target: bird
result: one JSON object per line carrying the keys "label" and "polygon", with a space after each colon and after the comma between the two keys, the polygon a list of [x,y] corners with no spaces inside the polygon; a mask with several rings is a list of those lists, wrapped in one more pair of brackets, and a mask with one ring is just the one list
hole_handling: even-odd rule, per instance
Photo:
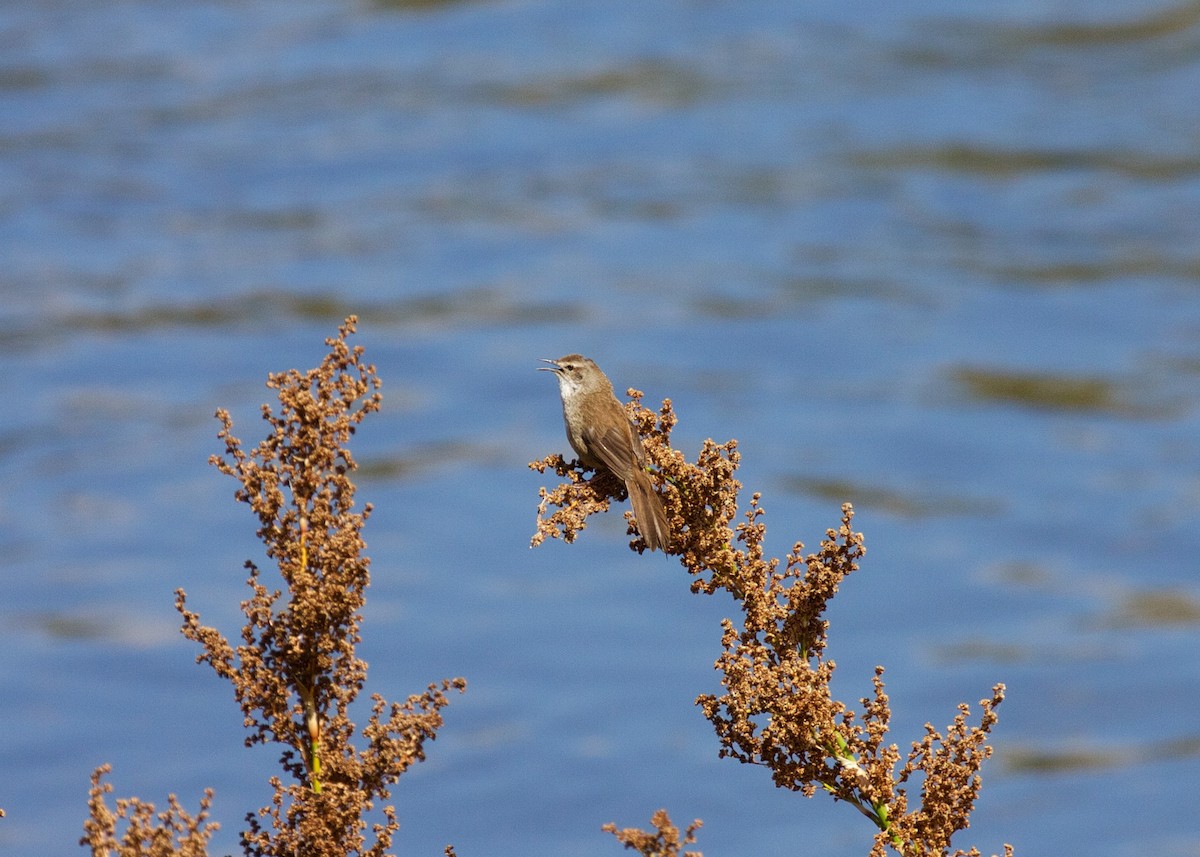
{"label": "bird", "polygon": [[568,441],[584,466],[596,470],[605,469],[624,482],[631,502],[639,534],[651,550],[669,551],[670,533],[664,507],[647,474],[645,453],[640,437],[614,393],[612,384],[594,361],[579,354],[570,354],[556,360],[542,359],[550,365],[536,368],[556,374],[563,408],[563,415]]}

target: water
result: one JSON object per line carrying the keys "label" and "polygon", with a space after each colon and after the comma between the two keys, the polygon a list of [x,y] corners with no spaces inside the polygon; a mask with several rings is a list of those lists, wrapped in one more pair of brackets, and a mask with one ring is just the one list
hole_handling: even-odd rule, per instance
{"label": "water", "polygon": [[725,600],[693,598],[675,562],[627,552],[619,514],[592,523],[579,544],[527,550],[540,479],[524,463],[565,447],[554,386],[535,361],[575,350],[594,356],[618,384],[676,402],[676,445],[693,455],[704,437],[741,440],[746,486],[763,492],[772,550],[818,541],[844,499],[855,502],[869,554],[830,610],[838,691],[850,702],[869,691],[870,669],[885,663],[901,746],[1003,680],[1009,688],[974,823],[954,844],[996,853],[1009,840],[1022,855],[1196,853],[1187,795],[1199,781],[1197,695],[1200,315],[1199,3],[1013,3],[1003,7],[930,1],[910,4],[486,3],[7,4],[0,11],[0,391],[0,553],[10,582],[1,605],[4,693],[0,847],[13,856],[75,853],[91,768],[111,761],[116,794],[195,805],[204,786],[216,788],[217,853],[235,853],[241,816],[266,801],[276,752],[246,749],[231,691],[196,664],[170,604],[180,585],[206,620],[236,634],[244,558],[258,557],[251,516],[205,459],[218,450],[214,409],[230,408],[243,441],[257,441],[265,372],[314,366],[341,317],[353,311],[384,381],[385,407],[356,437],[374,572],[364,642],[372,690],[399,699],[446,675],[469,679],[428,759],[397,786],[401,853],[618,854],[599,824],[643,825],[661,805],[681,824],[700,816],[705,854],[866,854],[871,832],[850,808],[774,791],[765,772],[716,759],[716,742],[692,701],[711,689]]}

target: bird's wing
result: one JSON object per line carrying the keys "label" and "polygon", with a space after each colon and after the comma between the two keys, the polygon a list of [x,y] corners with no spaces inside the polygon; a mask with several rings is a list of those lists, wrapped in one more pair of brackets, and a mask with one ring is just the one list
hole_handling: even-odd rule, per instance
{"label": "bird's wing", "polygon": [[641,469],[644,456],[640,438],[627,422],[623,422],[620,428],[612,427],[602,433],[590,428],[584,430],[584,437],[590,454],[601,462],[620,479],[627,480],[635,470]]}

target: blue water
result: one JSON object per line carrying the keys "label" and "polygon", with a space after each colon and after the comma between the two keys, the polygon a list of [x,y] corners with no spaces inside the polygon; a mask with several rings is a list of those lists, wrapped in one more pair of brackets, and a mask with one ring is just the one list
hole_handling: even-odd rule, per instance
{"label": "blue water", "polygon": [[1023,855],[1185,855],[1197,849],[1190,796],[1200,781],[1200,594],[1194,557],[1200,553],[1200,3],[848,3],[554,2],[85,4],[15,0],[0,8],[0,549],[8,584],[1,602],[0,850],[18,857],[77,853],[90,770],[111,761],[116,794],[195,805],[204,786],[216,788],[214,854],[236,853],[242,815],[267,802],[277,751],[247,749],[233,696],[180,636],[171,592],[182,585],[205,620],[237,635],[245,558],[259,558],[252,516],[206,459],[219,449],[213,410],[229,407],[247,444],[258,441],[266,372],[314,366],[344,314],[361,316],[360,342],[384,379],[385,406],[355,437],[373,573],[364,631],[370,690],[400,699],[447,675],[468,679],[427,759],[398,784],[399,854],[620,854],[599,825],[645,826],[655,808],[706,821],[698,845],[706,854],[865,855],[872,831],[850,808],[774,790],[766,772],[716,758],[716,739],[692,701],[712,689],[725,600],[695,598],[675,561],[629,553],[619,513],[593,521],[578,544],[527,549],[540,484],[524,463],[566,449],[555,388],[536,360],[578,350],[595,358],[616,383],[676,403],[676,445],[693,456],[705,437],[741,440],[744,484],[763,493],[772,551],[817,542],[852,500],[869,554],[830,608],[838,691],[850,703],[868,692],[872,667],[884,663],[901,747],[1002,681],[1009,685],[973,824],[954,844],[995,854],[1007,840]]}

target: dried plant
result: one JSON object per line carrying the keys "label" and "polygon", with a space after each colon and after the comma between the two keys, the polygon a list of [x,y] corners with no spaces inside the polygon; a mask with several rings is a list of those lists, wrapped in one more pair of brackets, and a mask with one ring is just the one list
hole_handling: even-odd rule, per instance
{"label": "dried plant", "polygon": [[[784,561],[764,556],[765,528],[759,494],[753,494],[742,521],[735,525],[741,484],[734,478],[739,462],[737,443],[706,440],[694,464],[670,446],[670,434],[677,421],[668,399],[657,414],[641,406],[641,392],[629,390],[628,414],[639,432],[661,488],[671,531],[671,549],[692,576],[691,589],[698,593],[728,592],[742,608],[741,624],[723,621],[722,652],[715,664],[722,674],[723,694],[702,694],[696,702],[716,729],[721,755],[768,768],[776,785],[812,796],[819,789],[857,808],[877,829],[871,856],[884,855],[889,848],[903,855],[949,855],[951,835],[966,827],[980,788],[979,768],[992,751],[986,743],[1005,689],[999,684],[982,703],[980,724],[970,727],[965,704],[944,736],[928,725],[925,737],[914,744],[903,767],[897,745],[885,743],[891,713],[879,666],[875,669],[873,697],[861,699],[861,714],[834,698],[830,686],[835,664],[826,655],[828,622],[822,618],[827,604],[864,554],[862,534],[852,531],[853,508],[845,503],[839,528],[828,530],[818,552],[806,555],[798,542]],[[583,468],[555,454],[529,465],[539,472],[551,470],[566,480],[552,490],[541,488],[534,547],[550,536],[571,543],[585,527],[588,516],[605,511],[621,489],[606,473],[589,477]],[[909,807],[909,790],[920,780],[920,806]],[[646,546],[636,537],[630,546],[642,551]]]}
{"label": "dried plant", "polygon": [[702,852],[696,851],[681,851],[682,847],[696,843],[695,833],[702,825],[701,820],[694,820],[681,836],[678,828],[673,825],[666,810],[662,808],[653,814],[651,822],[655,829],[652,833],[635,828],[619,829],[612,823],[603,825],[602,830],[612,834],[628,849],[636,851],[645,857],[693,857],[703,857]]}
{"label": "dried plant", "polygon": [[[84,825],[85,834],[79,844],[89,847],[97,857],[205,857],[209,840],[220,824],[207,821],[213,793],[211,789],[205,791],[197,815],[193,817],[182,808],[173,793],[168,798],[168,809],[156,815],[154,805],[135,798],[117,800],[115,812],[106,805],[105,796],[113,791],[112,785],[101,780],[112,768],[106,764],[96,769],[92,775],[88,801],[90,814]],[[118,822],[124,822],[125,830],[118,840]]]}
{"label": "dried plant", "polygon": [[204,648],[198,659],[232,684],[249,732],[246,744],[281,744],[284,777],[271,777],[274,795],[270,805],[246,816],[249,829],[241,834],[246,855],[319,857],[384,856],[398,827],[394,806],[384,805],[367,838],[368,813],[390,797],[390,787],[411,764],[424,758],[424,742],[435,738],[450,688],[465,689],[463,679],[444,680],[398,704],[373,694],[372,712],[362,734],[366,747],[355,748],[356,729],[348,710],[364,687],[367,666],[356,654],[369,567],[361,532],[372,506],[353,512],[355,487],[348,474],[357,467],[347,445],[360,420],[380,407],[379,381],[374,366],[362,363],[362,346],[350,347],[346,341],[357,321],[351,316],[327,342],[330,351],[317,369],[270,374],[267,386],[278,391],[279,414],[264,404],[261,414],[269,427],[268,437],[248,453],[232,432],[232,420],[225,410],[217,411],[226,453],[210,460],[222,472],[241,482],[235,498],[249,505],[259,520],[258,535],[283,582],[282,590],[263,584],[258,567],[248,561],[250,596],[241,606],[247,619],[237,647],[186,607],[186,594],[178,589],[175,603],[183,618],[183,634]]}

